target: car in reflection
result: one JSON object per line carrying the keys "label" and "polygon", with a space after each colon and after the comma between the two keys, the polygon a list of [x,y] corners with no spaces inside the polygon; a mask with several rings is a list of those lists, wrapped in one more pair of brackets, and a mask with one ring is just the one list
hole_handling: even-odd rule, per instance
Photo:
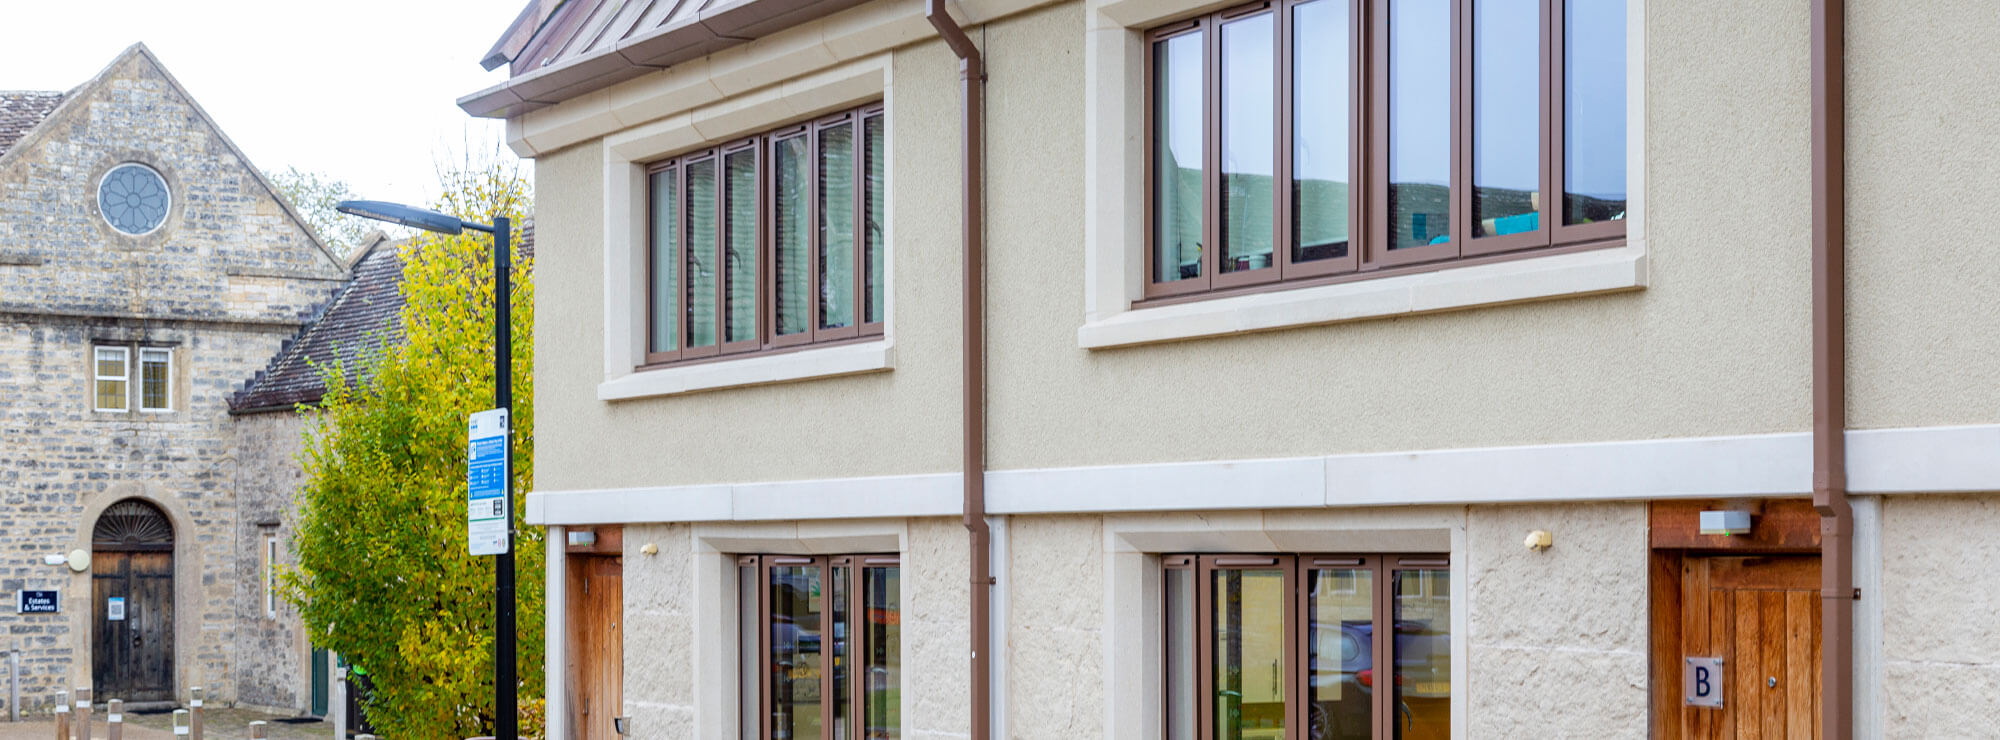
{"label": "car in reflection", "polygon": [[[1308,672],[1311,695],[1307,732],[1309,740],[1371,736],[1373,693],[1379,680],[1374,659],[1375,624],[1370,620],[1341,621],[1338,631],[1316,623],[1312,632],[1319,640],[1312,650]],[[1396,709],[1397,721],[1407,727],[1413,721],[1411,702],[1423,703],[1449,700],[1449,632],[1434,630],[1429,622],[1401,619],[1395,623],[1396,669],[1393,679],[1400,688]]]}

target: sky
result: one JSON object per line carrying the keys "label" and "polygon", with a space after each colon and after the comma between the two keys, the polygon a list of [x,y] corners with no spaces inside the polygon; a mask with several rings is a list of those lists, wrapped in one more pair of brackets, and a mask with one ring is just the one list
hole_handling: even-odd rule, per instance
{"label": "sky", "polygon": [[503,148],[503,122],[470,117],[454,105],[457,97],[505,81],[505,67],[488,73],[477,62],[523,7],[525,0],[342,0],[333,3],[292,0],[91,0],[87,2],[0,1],[0,15],[11,32],[0,48],[0,90],[67,90],[91,78],[131,44],[143,41],[260,170],[279,173],[291,166],[344,181],[362,198],[428,204],[436,194],[439,163],[513,155]]}

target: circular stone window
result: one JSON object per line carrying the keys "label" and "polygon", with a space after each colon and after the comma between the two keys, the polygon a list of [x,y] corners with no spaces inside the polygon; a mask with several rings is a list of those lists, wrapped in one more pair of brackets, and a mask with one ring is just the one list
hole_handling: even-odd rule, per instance
{"label": "circular stone window", "polygon": [[113,228],[128,235],[144,235],[159,228],[168,214],[170,194],[166,182],[158,172],[144,165],[133,163],[117,165],[106,173],[98,187],[98,204],[102,215]]}

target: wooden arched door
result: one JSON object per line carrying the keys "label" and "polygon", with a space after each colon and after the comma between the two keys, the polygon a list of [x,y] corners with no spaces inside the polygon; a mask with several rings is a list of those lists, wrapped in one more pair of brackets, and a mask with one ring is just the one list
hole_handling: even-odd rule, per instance
{"label": "wooden arched door", "polygon": [[158,507],[136,498],[115,503],[98,518],[93,530],[92,595],[93,683],[97,697],[135,702],[173,700],[174,606],[173,530],[170,520]]}

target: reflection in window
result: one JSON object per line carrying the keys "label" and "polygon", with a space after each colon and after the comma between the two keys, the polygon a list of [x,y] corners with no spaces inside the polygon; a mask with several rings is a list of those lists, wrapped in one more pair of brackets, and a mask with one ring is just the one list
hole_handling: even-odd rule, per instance
{"label": "reflection in window", "polygon": [[773,567],[770,574],[769,594],[770,606],[769,642],[771,687],[771,735],[776,738],[810,738],[819,736],[822,720],[822,605],[820,568],[814,567]]}
{"label": "reflection in window", "polygon": [[1214,721],[1216,740],[1278,740],[1286,727],[1285,654],[1285,577],[1281,570],[1218,570],[1213,573],[1212,637],[1213,671],[1211,679],[1215,688]]}
{"label": "reflection in window", "polygon": [[863,617],[865,626],[863,638],[864,660],[863,688],[865,740],[894,740],[900,736],[900,634],[901,612],[899,567],[870,566],[863,569]]}
{"label": "reflection in window", "polygon": [[1388,182],[1390,219],[1389,250],[1450,242],[1449,199],[1451,144],[1451,0],[1391,0],[1389,14],[1389,127]]}
{"label": "reflection in window", "polygon": [[1218,271],[1228,273],[1267,268],[1273,266],[1273,208],[1275,164],[1275,81],[1271,72],[1275,66],[1273,43],[1275,15],[1266,13],[1221,24],[1221,63],[1222,250]]}
{"label": "reflection in window", "polygon": [[1372,571],[1352,569],[1307,570],[1306,584],[1307,622],[1309,704],[1308,708],[1309,736],[1321,740],[1366,740],[1372,736],[1374,595]]}
{"label": "reflection in window", "polygon": [[900,640],[901,608],[899,566],[894,556],[749,556],[739,560],[743,646],[740,652],[743,675],[741,703],[745,740],[893,740],[900,736]]}
{"label": "reflection in window", "polygon": [[1342,0],[1316,0],[1292,6],[1293,105],[1292,200],[1292,259],[1301,262],[1346,256],[1349,248],[1351,50],[1348,7]]}
{"label": "reflection in window", "polygon": [[1396,737],[1417,740],[1443,740],[1450,737],[1450,715],[1449,706],[1451,663],[1449,646],[1450,620],[1449,572],[1443,569],[1395,570],[1394,631],[1395,669],[1394,682],[1395,700],[1400,717],[1396,727]]}
{"label": "reflection in window", "polygon": [[1193,569],[1184,566],[1167,570],[1163,594],[1163,607],[1166,614],[1164,657],[1167,713],[1166,720],[1166,740],[1193,740],[1198,729],[1196,691],[1197,654],[1195,586]]}
{"label": "reflection in window", "polygon": [[757,240],[757,153],[753,148],[726,154],[724,164],[727,180],[727,216],[725,232],[726,268],[725,276],[726,317],[724,343],[757,340],[757,258],[759,247]]}
{"label": "reflection in window", "polygon": [[1154,242],[1155,281],[1166,282],[1201,277],[1203,219],[1203,33],[1193,32],[1155,43],[1154,122]]}
{"label": "reflection in window", "polygon": [[1564,163],[1563,224],[1581,224],[1624,219],[1626,205],[1626,3],[1614,2],[1564,0]]}
{"label": "reflection in window", "polygon": [[677,314],[679,293],[677,276],[680,270],[679,190],[678,169],[670,167],[651,174],[652,223],[651,227],[652,253],[650,259],[652,275],[650,283],[651,325],[650,352],[668,352],[678,349],[678,322],[673,319]]}
{"label": "reflection in window", "polygon": [[688,286],[687,315],[688,327],[686,345],[691,348],[708,347],[716,344],[716,251],[717,193],[716,160],[709,158],[687,164],[688,233],[687,240],[688,257],[687,280]]}
{"label": "reflection in window", "polygon": [[1541,157],[1540,98],[1541,25],[1540,0],[1481,0],[1473,4],[1473,184],[1472,217],[1476,236],[1495,236],[1539,230],[1539,217]]}
{"label": "reflection in window", "polygon": [[866,302],[865,323],[881,323],[884,315],[884,252],[886,220],[885,205],[884,129],[882,116],[878,114],[863,118],[865,149],[866,186],[864,192],[866,266],[864,298]]}
{"label": "reflection in window", "polygon": [[774,142],[772,154],[775,177],[775,226],[773,258],[776,286],[773,298],[776,317],[776,334],[783,336],[807,332],[811,278],[808,253],[810,235],[807,230],[809,181],[808,136],[801,134]]}
{"label": "reflection in window", "polygon": [[819,329],[852,326],[854,315],[854,164],[854,130],[852,122],[821,130],[818,175],[821,283]]}

